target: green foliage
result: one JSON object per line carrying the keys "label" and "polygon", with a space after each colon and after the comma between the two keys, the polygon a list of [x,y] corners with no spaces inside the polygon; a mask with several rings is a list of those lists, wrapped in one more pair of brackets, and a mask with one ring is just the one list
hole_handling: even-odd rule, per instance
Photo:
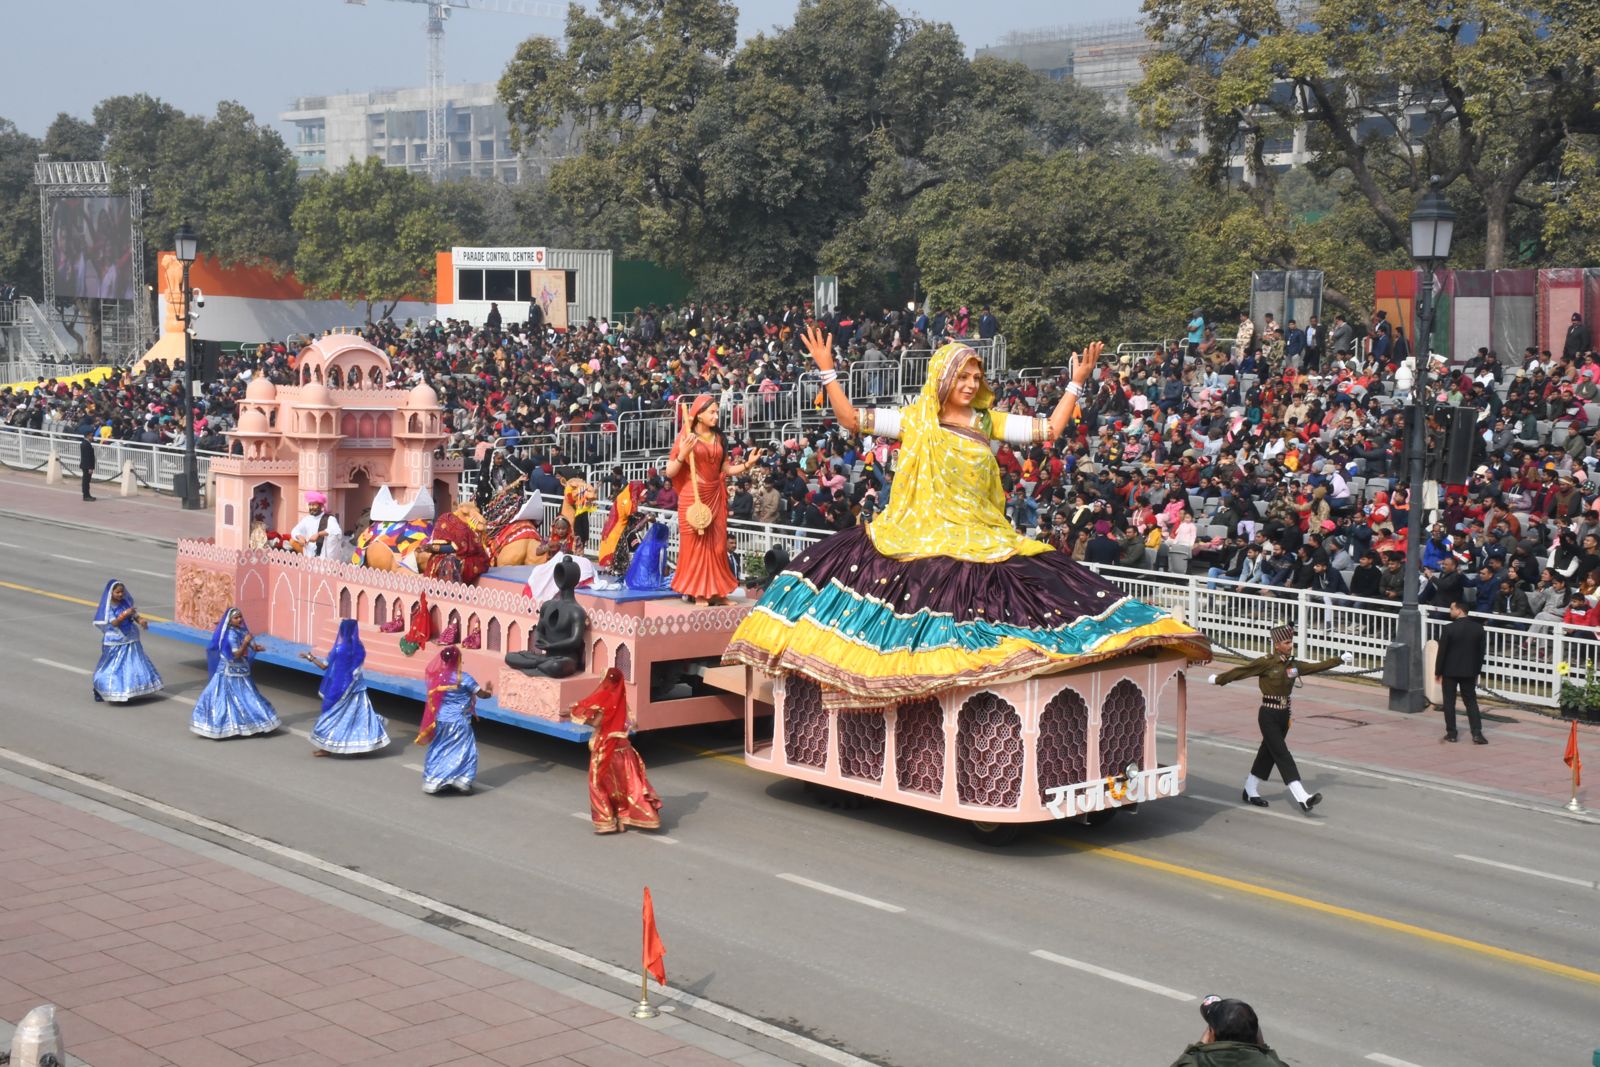
{"label": "green foliage", "polygon": [[616,222],[599,227],[625,251],[685,272],[703,297],[760,303],[792,298],[820,270],[841,275],[849,298],[865,304],[906,298],[888,279],[916,279],[921,231],[910,224],[914,200],[950,181],[977,182],[1007,161],[1031,154],[1112,143],[1130,131],[1106,114],[1097,97],[1068,83],[1053,83],[1014,64],[969,59],[950,26],[906,17],[881,0],[803,0],[791,26],[753,38],[735,50],[733,7],[715,0],[608,0],[595,15],[570,11],[566,49],[545,38],[524,42],[501,80],[500,93],[524,140],[576,117],[583,137],[583,154],[556,165],[548,193],[567,214],[589,226],[616,212]]}
{"label": "green foliage", "polygon": [[41,255],[37,191],[33,184],[33,165],[42,148],[39,140],[19,131],[11,121],[0,119],[0,277],[34,297],[42,296]]}
{"label": "green foliage", "polygon": [[[1538,173],[1555,159],[1569,134],[1600,129],[1594,61],[1600,48],[1592,6],[1557,0],[1322,0],[1308,16],[1268,0],[1146,0],[1144,8],[1152,38],[1161,44],[1135,94],[1145,127],[1181,146],[1201,144],[1200,173],[1214,185],[1226,182],[1229,157],[1241,154],[1251,161],[1257,204],[1270,214],[1275,178],[1263,162],[1270,149],[1304,124],[1319,175],[1343,175],[1381,227],[1370,249],[1376,256],[1408,244],[1406,215],[1432,175],[1439,175],[1454,201],[1476,213],[1457,228],[1485,268],[1505,265],[1511,249],[1537,234],[1537,212],[1545,195]],[[1289,265],[1314,262],[1292,246]],[[1457,266],[1478,265],[1470,258],[1451,256]]]}
{"label": "green foliage", "polygon": [[1155,301],[1183,271],[1186,249],[1203,224],[1194,192],[1173,168],[1144,154],[1091,155],[1064,152],[1017,160],[980,179],[950,182],[917,199],[913,223],[923,233],[918,262],[931,298],[939,304],[976,303],[1007,308],[1008,341],[1022,364],[1058,363],[1089,340],[1153,336],[1179,318]]}
{"label": "green foliage", "polygon": [[427,179],[370,158],[330,174],[317,174],[303,182],[301,197],[293,212],[293,228],[298,247],[294,263],[297,275],[312,297],[341,299],[351,304],[364,300],[368,319],[386,317],[400,300],[412,296],[428,297],[436,251],[450,246],[458,236],[439,194]]}

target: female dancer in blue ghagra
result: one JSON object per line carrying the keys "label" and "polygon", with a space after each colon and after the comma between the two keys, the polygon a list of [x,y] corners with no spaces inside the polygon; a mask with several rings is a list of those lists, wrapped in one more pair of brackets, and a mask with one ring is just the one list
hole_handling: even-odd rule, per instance
{"label": "female dancer in blue ghagra", "polygon": [[302,656],[325,672],[319,687],[323,707],[310,735],[314,755],[366,753],[383,748],[389,744],[385,720],[375,712],[366,685],[363,668],[366,652],[359,636],[359,626],[355,619],[343,619],[326,662],[309,652]]}
{"label": "female dancer in blue ghagra", "polygon": [[226,611],[214,631],[207,650],[210,680],[195,704],[191,727],[192,732],[213,739],[271,733],[280,725],[276,712],[255,686],[251,676],[251,660],[262,647],[247,630],[242,613],[235,607]]}
{"label": "female dancer in blue ghagra", "polygon": [[492,695],[492,686],[488,683],[479,684],[471,675],[460,669],[460,649],[454,645],[445,647],[427,669],[428,693],[421,729],[415,743],[428,745],[424,766],[423,791],[432,795],[449,788],[469,793],[476,774],[478,755],[473,727],[476,697]]}
{"label": "female dancer in blue ghagra", "polygon": [[134,600],[122,581],[113,579],[107,583],[93,620],[94,625],[102,631],[102,651],[93,676],[93,692],[96,701],[125,702],[132,698],[162,691],[163,682],[157,670],[142,647],[140,632],[148,623],[137,611]]}

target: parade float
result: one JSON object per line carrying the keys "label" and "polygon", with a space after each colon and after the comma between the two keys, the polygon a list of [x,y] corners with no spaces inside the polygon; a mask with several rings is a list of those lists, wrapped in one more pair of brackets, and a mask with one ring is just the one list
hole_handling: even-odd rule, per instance
{"label": "parade float", "polygon": [[[211,540],[179,542],[174,622],[151,626],[165,635],[203,645],[224,609],[236,605],[265,647],[257,661],[312,672],[304,653],[329,649],[343,619],[360,626],[369,687],[424,700],[424,671],[442,635],[462,648],[463,669],[495,684],[494,696],[477,702],[480,717],[562,738],[584,741],[591,729],[570,719],[572,707],[614,668],[622,677],[638,731],[744,719],[744,759],[749,766],[840,794],[859,795],[967,820],[982,840],[1002,843],[1024,824],[1069,819],[1092,823],[1183,792],[1187,768],[1185,667],[1193,656],[1160,646],[1100,657],[1091,665],[995,684],[947,687],[934,696],[842,710],[829,706],[818,683],[802,675],[721,663],[752,602],[692,607],[665,588],[578,587],[577,555],[567,576],[540,585],[528,567],[498,565],[531,556],[514,548],[547,522],[546,542],[561,521],[532,498],[519,506],[456,504],[462,461],[440,452],[449,432],[431,387],[389,388],[389,357],[354,334],[331,334],[300,353],[293,386],[250,381],[233,432],[238,451],[212,462],[215,533]],[[305,555],[287,531],[302,518],[307,493],[322,497],[351,545],[326,559]],[[549,677],[551,622],[581,634],[579,661]],[[665,555],[665,529],[657,526],[648,539]],[[423,563],[430,552],[446,552],[446,569]]]}
{"label": "parade float", "polygon": [[[582,651],[563,678],[508,666],[506,656],[526,652],[536,662],[551,650],[539,646],[542,600],[529,594],[530,567],[490,567],[460,582],[433,577],[405,560],[430,544],[439,549],[439,529],[449,515],[453,534],[469,523],[455,502],[463,461],[440,454],[449,433],[435,392],[424,383],[409,389],[390,388],[388,355],[351,332],[324,336],[299,355],[294,385],[277,386],[261,377],[249,382],[231,437],[239,452],[213,461],[214,536],[178,544],[174,622],[154,626],[167,636],[203,645],[224,609],[237,605],[266,649],[257,661],[312,672],[302,653],[329,649],[343,618],[360,623],[369,687],[423,700],[423,672],[441,636],[450,631],[461,646],[465,671],[495,683],[495,697],[478,702],[480,717],[576,741],[589,737],[589,727],[570,722],[569,709],[613,667],[622,675],[639,730],[739,719],[742,699],[704,682],[704,669],[716,663],[749,604],[691,608],[663,589],[579,588]],[[354,547],[324,560],[304,555],[283,532],[297,525],[307,493],[320,494]],[[390,550],[385,566],[367,566],[364,549],[375,542]],[[518,508],[509,520],[537,525],[545,519]]]}

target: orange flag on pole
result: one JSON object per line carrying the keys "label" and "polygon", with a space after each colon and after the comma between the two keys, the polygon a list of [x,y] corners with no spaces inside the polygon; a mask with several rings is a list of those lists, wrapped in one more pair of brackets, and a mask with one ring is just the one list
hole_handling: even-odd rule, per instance
{"label": "orange flag on pole", "polygon": [[1581,759],[1579,749],[1576,722],[1572,722],[1570,732],[1564,755],[1564,762],[1572,769],[1573,787],[1575,791],[1581,784]]}
{"label": "orange flag on pole", "polygon": [[643,952],[642,961],[644,969],[663,985],[667,982],[664,961],[664,947],[657,930],[651,894],[646,886],[643,893]]}

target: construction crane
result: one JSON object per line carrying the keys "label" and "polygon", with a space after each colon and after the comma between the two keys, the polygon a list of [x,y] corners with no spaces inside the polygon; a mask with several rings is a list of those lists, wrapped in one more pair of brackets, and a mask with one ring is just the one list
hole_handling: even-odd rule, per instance
{"label": "construction crane", "polygon": [[[430,176],[439,181],[445,175],[446,159],[444,29],[453,9],[486,11],[558,19],[563,17],[564,11],[558,4],[536,0],[393,0],[397,2],[420,4],[427,8],[426,29],[428,48],[426,80],[428,105],[427,118],[427,162]],[[366,6],[368,0],[344,0],[348,4]]]}

